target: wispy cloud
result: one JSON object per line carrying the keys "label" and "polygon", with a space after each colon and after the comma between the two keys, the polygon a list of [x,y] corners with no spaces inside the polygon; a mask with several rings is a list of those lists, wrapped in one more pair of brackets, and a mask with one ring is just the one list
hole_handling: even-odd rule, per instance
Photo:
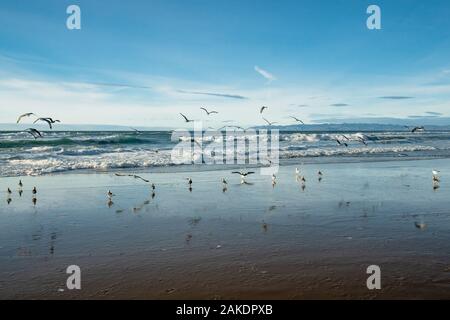
{"label": "wispy cloud", "polygon": [[329,106],[336,107],[346,107],[351,105],[344,103],[334,103],[336,104],[332,104]]}
{"label": "wispy cloud", "polygon": [[269,72],[255,65],[254,70],[270,82],[276,80],[277,80],[275,76]]}
{"label": "wispy cloud", "polygon": [[240,95],[229,94],[221,93],[206,92],[190,91],[180,90],[176,90],[177,92],[187,94],[200,95],[213,96],[218,97],[235,99],[244,100],[248,99],[247,97]]}
{"label": "wispy cloud", "polygon": [[148,86],[137,85],[121,83],[115,83],[97,82],[86,82],[84,83],[97,86],[110,87],[122,88],[141,89],[153,89],[152,87]]}
{"label": "wispy cloud", "polygon": [[396,100],[401,100],[412,99],[415,97],[407,96],[382,96],[377,98],[381,99]]}
{"label": "wispy cloud", "polygon": [[425,114],[437,116],[442,116],[443,114],[444,113],[436,112],[428,111],[424,113],[427,113]]}
{"label": "wispy cloud", "polygon": [[310,106],[307,104],[290,104],[290,106],[302,108]]}

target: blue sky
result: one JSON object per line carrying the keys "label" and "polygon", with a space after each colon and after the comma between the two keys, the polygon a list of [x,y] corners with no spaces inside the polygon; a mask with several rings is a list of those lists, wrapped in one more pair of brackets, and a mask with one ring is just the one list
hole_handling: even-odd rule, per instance
{"label": "blue sky", "polygon": [[[214,126],[231,119],[242,125],[263,124],[258,111],[261,105],[269,106],[266,117],[273,121],[290,124],[289,115],[294,115],[311,123],[359,118],[426,118],[450,116],[450,3],[446,0],[423,1],[407,0],[382,1],[343,0],[279,1],[234,0],[88,1],[43,0],[30,2],[6,0],[0,3],[0,122],[14,122],[17,114],[32,111],[76,124],[89,123],[168,127],[184,127],[179,111],[199,120],[209,119],[208,125]],[[366,26],[367,8],[371,3],[381,7],[382,30],[368,30]],[[66,7],[72,4],[80,5],[82,30],[66,29]],[[219,115],[207,117],[198,109],[203,106],[219,111]]]}

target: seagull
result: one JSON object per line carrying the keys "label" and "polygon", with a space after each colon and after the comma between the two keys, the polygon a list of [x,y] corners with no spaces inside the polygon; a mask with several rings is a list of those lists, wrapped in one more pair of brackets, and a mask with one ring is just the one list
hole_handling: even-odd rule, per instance
{"label": "seagull", "polygon": [[439,174],[441,172],[437,170],[432,170],[432,178],[433,182],[440,182]]}
{"label": "seagull", "polygon": [[260,109],[260,114],[262,114],[265,109],[269,109],[268,108],[267,106],[262,106]]}
{"label": "seagull", "polygon": [[278,123],[276,122],[271,122],[267,120],[267,119],[263,117],[263,119],[267,122],[269,126],[273,126],[271,125]]}
{"label": "seagull", "polygon": [[420,229],[424,229],[426,228],[426,224],[422,222],[421,223],[415,222],[415,224],[416,228]]}
{"label": "seagull", "polygon": [[305,123],[301,120],[293,116],[290,116],[290,118],[294,119],[294,120],[303,124]]}
{"label": "seagull", "polygon": [[107,194],[107,197],[111,200],[112,197],[116,195],[114,194],[109,190]]}
{"label": "seagull", "polygon": [[48,123],[51,130],[52,128],[52,124],[56,123],[60,123],[62,121],[58,120],[55,120],[49,117],[44,117],[36,119],[33,123],[36,123],[38,121],[44,121]]}
{"label": "seagull", "polygon": [[298,176],[299,176],[300,172],[301,171],[297,168],[295,168],[295,175]]}
{"label": "seagull", "polygon": [[321,176],[323,176],[323,173],[320,171],[318,171],[318,175]]}
{"label": "seagull", "polygon": [[208,111],[206,108],[202,107],[200,109],[205,111],[209,117],[210,114],[218,114],[218,112],[213,110],[212,111]]}
{"label": "seagull", "polygon": [[156,187],[154,183],[152,183],[151,187],[153,191],[157,188]]}
{"label": "seagull", "polygon": [[272,174],[272,185],[274,186],[276,183],[276,175],[274,174]]}
{"label": "seagull", "polygon": [[35,139],[39,138],[40,136],[42,139],[42,135],[41,132],[33,128],[29,128],[24,131],[25,132],[27,132],[31,134],[34,138]]}
{"label": "seagull", "polygon": [[8,186],[7,192],[9,195],[13,193],[12,192]]}
{"label": "seagull", "polygon": [[335,139],[338,144],[341,145],[345,145],[343,146],[348,147],[348,144],[344,142],[342,142],[338,139]]}
{"label": "seagull", "polygon": [[23,181],[19,180],[19,187],[22,188],[23,186],[22,182]]}
{"label": "seagull", "polygon": [[185,122],[189,123],[187,122],[192,122],[195,120],[191,120],[187,118],[184,114],[180,113],[180,114],[185,120]]}
{"label": "seagull", "polygon": [[139,179],[145,182],[149,183],[150,181],[146,179],[145,179],[140,176],[133,174],[123,174],[115,173],[116,176],[123,177],[132,177],[136,179]]}
{"label": "seagull", "polygon": [[37,194],[37,190],[35,186],[32,191],[33,196],[34,195]]}
{"label": "seagull", "polygon": [[223,179],[222,177],[222,183],[224,187],[226,187],[228,183],[227,182],[224,177]]}
{"label": "seagull", "polygon": [[48,124],[50,129],[52,129],[52,122],[46,118],[40,118],[36,119],[33,123],[34,124],[39,121],[43,121],[48,123],[46,124]]}
{"label": "seagull", "polygon": [[16,123],[18,123],[22,120],[21,119],[25,117],[36,116],[34,113],[27,113],[20,115],[18,118]]}
{"label": "seagull", "polygon": [[232,174],[239,174],[241,178],[241,184],[245,183],[245,177],[248,175],[256,173],[251,171],[250,172],[238,171],[233,171]]}
{"label": "seagull", "polygon": [[187,180],[190,187],[191,187],[193,182],[191,178],[189,177],[185,179]]}
{"label": "seagull", "polygon": [[367,144],[366,140],[362,137],[357,137],[358,140],[365,145],[367,145]]}
{"label": "seagull", "polygon": [[426,129],[422,126],[418,127],[414,127],[411,131],[413,133],[418,132],[422,132]]}

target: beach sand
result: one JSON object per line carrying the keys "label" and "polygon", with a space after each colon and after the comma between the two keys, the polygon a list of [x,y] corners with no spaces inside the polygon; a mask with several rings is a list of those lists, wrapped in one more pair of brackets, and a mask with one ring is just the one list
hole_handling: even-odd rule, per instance
{"label": "beach sand", "polygon": [[[351,163],[305,164],[301,169],[307,180],[305,189],[295,180],[294,169],[300,165],[280,166],[276,186],[272,188],[270,176],[255,174],[247,179],[254,185],[241,185],[239,176],[230,174],[231,170],[199,172],[148,171],[138,173],[156,184],[156,195],[152,199],[149,184],[130,178],[116,177],[111,173],[74,173],[22,178],[25,190],[20,198],[17,192],[18,177],[0,179],[1,200],[0,205],[0,299],[123,299],[381,299],[450,298],[450,162],[446,159]],[[80,265],[82,290],[66,289],[66,268],[70,265]],[[366,286],[366,267],[377,264],[381,269],[381,290],[368,290]],[[439,189],[433,191],[430,171],[434,168],[441,170],[442,181]],[[37,203],[33,206],[31,190],[34,185],[38,188]],[[116,195],[109,207],[106,194],[109,189]],[[221,182],[223,176],[229,181],[228,190],[224,194]],[[6,200],[6,187],[13,189],[10,205]],[[188,190],[186,176],[193,178],[193,191]],[[318,181],[317,170],[324,172],[323,181]],[[424,229],[416,228],[415,222],[427,224]]]}

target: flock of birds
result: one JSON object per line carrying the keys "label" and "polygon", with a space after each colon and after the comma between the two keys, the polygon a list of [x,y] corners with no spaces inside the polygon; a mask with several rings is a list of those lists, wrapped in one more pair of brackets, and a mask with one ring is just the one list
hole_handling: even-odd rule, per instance
{"label": "flock of birds", "polygon": [[[246,181],[249,175],[255,174],[255,171],[245,171],[241,170],[239,171],[232,171],[231,174],[238,174],[240,177],[240,184],[250,185],[254,184]],[[306,189],[306,180],[305,176],[301,175],[299,168],[295,168],[295,177],[296,181],[301,183],[302,190]],[[138,175],[134,174],[127,174],[115,173],[115,176],[120,177],[131,177],[135,179],[140,180],[146,183],[150,183],[150,181]],[[111,207],[113,203],[113,197],[116,196],[110,189],[107,193],[108,202],[108,206]],[[193,180],[190,176],[184,179],[187,181],[188,189],[191,193],[193,189]],[[223,193],[227,192],[228,188],[228,182],[224,177],[221,181],[222,185],[222,189]],[[272,188],[277,184],[277,177],[274,173],[271,176]],[[155,197],[155,193],[156,187],[154,183],[151,183],[151,195],[153,199]],[[318,176],[318,181],[321,182],[323,177],[323,173],[319,170],[317,174]]]}
{"label": "flock of birds", "polygon": [[[35,187],[34,186],[31,192],[32,192],[32,201],[33,205],[36,205],[37,203],[37,188]],[[6,199],[8,206],[12,201],[12,197],[11,199],[12,193],[12,191],[10,187],[8,187],[7,190],[7,201]],[[22,180],[19,180],[18,187],[18,193],[21,198],[22,196],[24,191],[23,190],[23,185]]]}
{"label": "flock of birds", "polygon": [[[18,124],[23,118],[35,117],[33,124],[39,122],[43,122],[47,123],[50,129],[53,129],[53,124],[62,122],[49,117],[40,117],[31,112],[20,115],[17,120]],[[237,174],[240,176],[241,184],[253,184],[246,181],[246,178],[250,175],[256,173],[253,171],[233,171],[232,174]],[[306,179],[297,167],[295,170],[295,180],[300,183],[303,190],[306,188]],[[440,186],[439,170],[432,170],[432,175],[433,189],[438,189]],[[348,147],[348,142],[351,139],[342,133],[335,139],[338,145]],[[150,181],[136,174],[124,174],[116,173],[115,176],[120,177],[131,177],[142,181],[146,183],[150,183]],[[34,128],[29,128],[23,131],[32,135],[36,139],[44,137],[41,132]],[[258,110],[263,120],[270,126],[271,126],[277,123],[268,120],[261,115],[269,108],[267,106],[263,106]],[[418,132],[422,132],[426,129],[422,126],[412,128],[405,126],[407,128],[413,133]],[[208,117],[213,114],[217,114],[220,112],[213,110],[209,110],[204,107],[199,108],[204,111]],[[115,195],[110,189],[107,193],[109,207],[113,204],[112,199]],[[362,144],[367,145],[368,136],[362,135],[356,138]],[[37,192],[36,187],[33,187],[32,192],[32,201],[35,206],[37,202],[36,196]],[[222,177],[222,188],[223,192],[226,192],[228,188],[228,183],[226,179]],[[189,191],[192,192],[193,181],[191,177],[186,178]],[[244,128],[237,126],[226,125],[218,129],[219,131],[228,127],[233,127],[236,129],[248,130],[250,128]],[[10,204],[12,200],[11,198],[12,192],[8,186],[7,191],[7,203]],[[18,192],[20,197],[23,195],[23,184],[20,179]],[[271,177],[272,186],[275,187],[278,178],[273,173]],[[180,113],[186,123],[193,122],[196,120],[189,119],[186,115]],[[297,123],[305,124],[302,120],[294,116],[289,116]],[[156,187],[153,182],[151,185],[152,195],[154,199]],[[319,183],[323,177],[323,173],[319,171],[317,172]],[[421,224],[416,223],[416,227],[423,228]]]}
{"label": "flock of birds", "polygon": [[[261,115],[262,119],[266,122],[268,126],[272,126],[273,125],[278,123],[276,122],[270,121],[264,117],[262,115],[265,110],[269,109],[270,108],[266,106],[262,106],[259,110],[259,112]],[[236,125],[224,125],[216,130],[220,131],[226,128],[231,128],[240,129],[244,131],[246,131],[252,127],[244,128],[243,127]],[[211,110],[211,111],[204,107],[199,108],[205,112],[207,116],[209,116],[213,114],[219,114],[219,112],[215,110]],[[183,118],[186,123],[188,123],[196,121],[196,120],[188,118],[185,114],[181,113],[180,114],[182,118]],[[297,117],[293,116],[289,116],[289,118],[292,118],[297,123],[305,124],[302,120]],[[230,120],[225,120],[227,121],[222,121],[225,122],[234,122]],[[209,127],[207,128],[209,129],[213,129],[215,128]]]}
{"label": "flock of birds", "polygon": [[[19,124],[22,119],[32,117],[32,116],[36,118],[33,123],[34,124],[40,121],[40,122],[44,122],[48,124],[50,129],[53,129],[53,124],[62,122],[59,120],[54,120],[53,118],[49,117],[40,117],[38,116],[34,113],[25,113],[21,115],[18,118],[16,123]],[[34,139],[42,138],[43,136],[42,132],[34,128],[29,128],[23,131],[26,132],[30,134],[34,137]]]}

